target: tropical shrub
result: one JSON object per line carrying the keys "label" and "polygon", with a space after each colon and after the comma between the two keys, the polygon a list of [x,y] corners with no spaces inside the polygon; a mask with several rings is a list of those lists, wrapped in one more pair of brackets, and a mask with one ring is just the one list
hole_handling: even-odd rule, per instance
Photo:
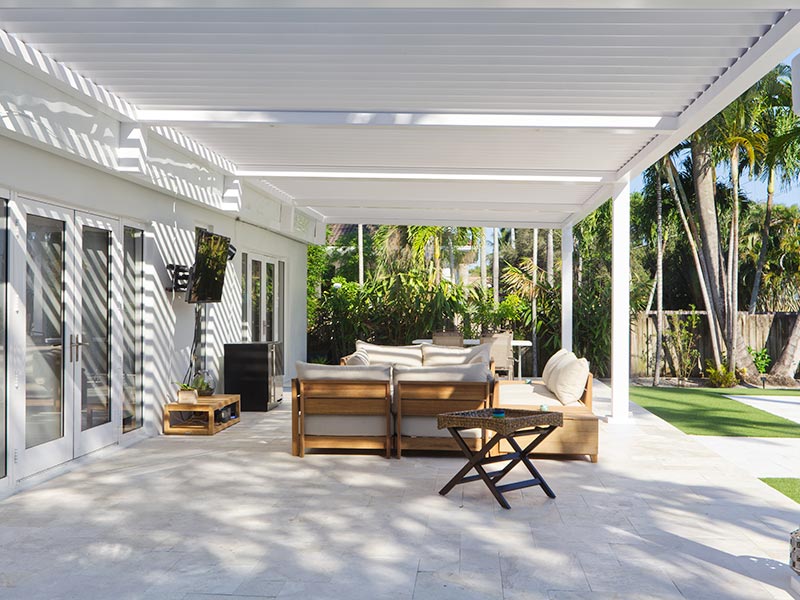
{"label": "tropical shrub", "polygon": [[772,361],[768,353],[767,348],[763,348],[757,351],[748,345],[747,350],[753,358],[757,369],[760,374],[766,373]]}
{"label": "tropical shrub", "polygon": [[700,356],[697,346],[699,337],[698,335],[699,319],[694,306],[691,306],[691,312],[683,318],[677,314],[672,314],[668,320],[669,326],[665,332],[664,339],[666,349],[670,353],[678,381],[681,386],[691,374],[695,367]]}
{"label": "tropical shrub", "polygon": [[717,388],[727,388],[734,387],[737,382],[737,374],[729,370],[724,362],[717,369],[714,365],[712,361],[707,361],[706,372],[711,386]]}

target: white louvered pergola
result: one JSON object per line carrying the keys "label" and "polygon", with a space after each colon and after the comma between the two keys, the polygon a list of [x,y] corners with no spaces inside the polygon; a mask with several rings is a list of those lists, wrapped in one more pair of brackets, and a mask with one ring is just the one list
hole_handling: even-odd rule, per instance
{"label": "white louvered pergola", "polygon": [[[246,179],[322,223],[430,224],[562,229],[565,273],[571,273],[571,227],[609,198],[614,198],[614,252],[612,385],[614,420],[624,421],[628,414],[629,182],[800,46],[800,2],[794,0],[534,0],[490,1],[286,0],[266,4],[257,0],[148,2],[84,0],[70,2],[0,1],[1,48],[18,58],[21,46],[35,49],[130,104],[130,127],[170,126],[227,159],[231,176]],[[571,345],[571,278],[564,279],[563,323],[565,346]],[[57,69],[49,77],[65,78]]]}

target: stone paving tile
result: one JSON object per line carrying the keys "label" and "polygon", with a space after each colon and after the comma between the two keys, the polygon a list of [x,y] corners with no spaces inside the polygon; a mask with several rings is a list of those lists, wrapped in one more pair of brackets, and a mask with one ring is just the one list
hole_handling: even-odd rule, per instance
{"label": "stone paving tile", "polygon": [[[504,511],[480,482],[459,486],[444,498],[437,493],[464,462],[458,455],[409,455],[399,461],[374,455],[309,453],[304,460],[289,455],[289,411],[286,406],[265,414],[245,414],[241,424],[211,438],[151,438],[0,502],[0,598],[14,600],[216,600],[220,598],[415,600],[435,599],[550,600],[788,599],[788,532],[800,523],[798,506],[688,436],[635,406],[632,425],[601,425],[601,462],[541,460],[539,466],[558,496],[550,500],[537,487],[508,494],[513,509]],[[608,411],[603,384],[598,382],[595,397],[598,412]]]}

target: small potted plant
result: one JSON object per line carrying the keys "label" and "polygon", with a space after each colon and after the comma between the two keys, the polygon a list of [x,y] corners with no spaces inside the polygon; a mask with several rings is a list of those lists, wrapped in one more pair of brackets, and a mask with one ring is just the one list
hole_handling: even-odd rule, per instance
{"label": "small potted plant", "polygon": [[190,386],[196,390],[199,396],[208,396],[213,395],[215,387],[215,381],[209,372],[205,370],[201,370],[196,373],[190,382]]}
{"label": "small potted plant", "polygon": [[191,385],[179,382],[175,382],[179,387],[177,394],[179,403],[188,404],[196,404],[198,400],[198,390]]}

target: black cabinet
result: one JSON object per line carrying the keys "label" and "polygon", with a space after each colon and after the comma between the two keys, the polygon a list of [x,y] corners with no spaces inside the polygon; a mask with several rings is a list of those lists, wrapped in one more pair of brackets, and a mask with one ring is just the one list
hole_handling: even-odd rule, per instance
{"label": "black cabinet", "polygon": [[283,348],[281,342],[225,343],[224,350],[224,389],[226,394],[239,394],[241,398],[241,411],[267,411],[276,407],[282,398],[284,369],[283,360]]}

